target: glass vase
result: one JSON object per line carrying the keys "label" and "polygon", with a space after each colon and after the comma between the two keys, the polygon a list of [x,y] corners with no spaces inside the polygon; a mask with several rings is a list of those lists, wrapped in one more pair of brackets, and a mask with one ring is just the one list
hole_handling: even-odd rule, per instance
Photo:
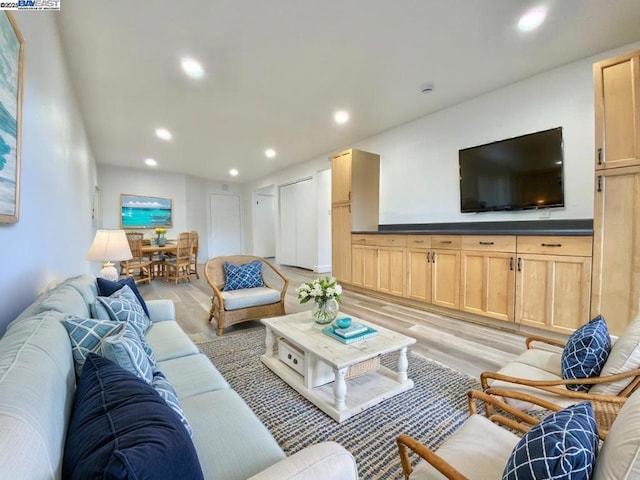
{"label": "glass vase", "polygon": [[335,298],[329,298],[331,299],[316,301],[314,307],[312,311],[312,316],[317,324],[328,324],[334,321],[338,314],[339,310],[339,305]]}

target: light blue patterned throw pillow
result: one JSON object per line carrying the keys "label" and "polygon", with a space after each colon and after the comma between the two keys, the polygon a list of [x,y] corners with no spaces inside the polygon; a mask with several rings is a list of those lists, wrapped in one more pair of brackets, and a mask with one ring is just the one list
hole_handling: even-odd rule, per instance
{"label": "light blue patterned throw pillow", "polygon": [[193,431],[191,426],[183,412],[175,391],[162,372],[158,370],[153,372],[153,378],[152,385],[161,398],[163,398],[168,405],[176,414],[188,432],[190,437],[193,437]]}
{"label": "light blue patterned throw pillow", "polygon": [[589,480],[594,466],[599,440],[594,416],[590,402],[582,402],[550,415],[540,423],[532,427],[520,440],[514,449],[508,461],[502,476],[502,480],[538,480],[543,479],[566,480]]}
{"label": "light blue patterned throw pillow", "polygon": [[245,264],[236,265],[225,262],[224,266],[226,281],[223,291],[229,291],[250,288],[263,287],[264,283],[262,277],[262,263],[259,259]]}
{"label": "light blue patterned throw pillow", "polygon": [[137,376],[151,385],[153,378],[153,368],[156,366],[151,364],[141,342],[139,335],[131,324],[127,323],[120,323],[118,329],[113,331],[107,336],[103,338],[100,348],[100,354],[104,357]]}
{"label": "light blue patterned throw pillow", "polygon": [[[588,323],[579,328],[570,336],[562,353],[561,360],[562,378],[567,379],[589,378],[599,375],[608,357],[611,347],[611,341],[607,326],[603,317],[599,315]],[[584,384],[567,385],[568,389],[576,391],[588,391],[592,385]]]}
{"label": "light blue patterned throw pillow", "polygon": [[97,297],[97,300],[101,302],[107,310],[112,320],[131,323],[142,338],[151,324],[143,309],[132,290],[126,285],[119,290],[115,292],[109,297]]}
{"label": "light blue patterned throw pillow", "polygon": [[121,324],[109,320],[87,319],[73,316],[69,316],[63,322],[69,336],[71,343],[76,375],[79,378],[87,356],[91,353],[98,353],[103,339],[120,328]]}

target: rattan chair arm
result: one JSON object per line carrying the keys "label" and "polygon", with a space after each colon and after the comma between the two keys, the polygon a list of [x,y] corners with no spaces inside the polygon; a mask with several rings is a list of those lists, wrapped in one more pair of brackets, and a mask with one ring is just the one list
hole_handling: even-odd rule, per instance
{"label": "rattan chair arm", "polygon": [[398,446],[405,480],[408,480],[413,469],[410,464],[407,448],[418,455],[430,464],[449,480],[469,480],[441,457],[415,439],[405,434],[400,434],[396,440]]}
{"label": "rattan chair arm", "polygon": [[208,265],[211,260],[210,260],[205,263],[204,272],[207,282],[212,289],[214,295],[218,301],[218,305],[221,310],[224,310],[224,300],[221,294],[221,291],[215,283],[209,271]]}
{"label": "rattan chair arm", "polygon": [[546,344],[562,348],[566,347],[566,343],[552,338],[540,336],[533,335],[528,337],[525,341],[526,347],[528,349],[532,349],[534,348],[532,344],[535,342],[542,343],[546,343]]}
{"label": "rattan chair arm", "polygon": [[281,289],[281,301],[284,301],[284,297],[285,297],[289,282],[288,278],[281,273],[272,263],[265,259],[261,259],[261,261],[269,267],[276,275],[282,279],[283,283],[283,285]]}
{"label": "rattan chair arm", "polygon": [[497,424],[524,434],[529,431],[531,427],[528,425],[524,425],[514,420],[498,414],[493,414],[488,419]]}
{"label": "rattan chair arm", "polygon": [[484,402],[486,415],[489,419],[492,414],[492,408],[497,408],[516,417],[520,421],[524,422],[530,425],[536,424],[539,420],[523,412],[501,400],[499,397],[505,397],[528,401],[550,409],[557,410],[561,408],[551,403],[526,394],[505,390],[489,389],[485,392],[476,390],[472,390],[467,392],[470,414],[477,414],[475,399]]}

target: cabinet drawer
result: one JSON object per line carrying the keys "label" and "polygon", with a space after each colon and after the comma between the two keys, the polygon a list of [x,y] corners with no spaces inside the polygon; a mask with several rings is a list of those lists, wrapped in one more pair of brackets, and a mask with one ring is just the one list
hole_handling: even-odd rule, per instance
{"label": "cabinet drawer", "polygon": [[511,253],[516,251],[516,236],[502,235],[497,236],[495,235],[488,236],[484,235],[466,235],[462,237],[462,250],[490,251],[505,252]]}
{"label": "cabinet drawer", "polygon": [[427,249],[431,247],[431,235],[406,235],[406,243],[407,247],[418,248],[423,248]]}
{"label": "cabinet drawer", "polygon": [[517,236],[517,253],[524,253],[562,255],[583,256],[588,257],[592,257],[592,236]]}
{"label": "cabinet drawer", "polygon": [[372,235],[371,238],[367,238],[367,245],[386,246],[395,246],[402,247],[406,246],[406,236],[402,235]]}
{"label": "cabinet drawer", "polygon": [[281,338],[278,342],[278,356],[280,360],[298,373],[304,376],[304,353],[299,351],[292,346],[287,343]]}
{"label": "cabinet drawer", "polygon": [[450,249],[457,250],[461,249],[461,235],[431,235],[431,248],[438,249]]}
{"label": "cabinet drawer", "polygon": [[352,241],[352,245],[365,245],[366,243],[366,235],[359,234],[355,234],[351,236]]}

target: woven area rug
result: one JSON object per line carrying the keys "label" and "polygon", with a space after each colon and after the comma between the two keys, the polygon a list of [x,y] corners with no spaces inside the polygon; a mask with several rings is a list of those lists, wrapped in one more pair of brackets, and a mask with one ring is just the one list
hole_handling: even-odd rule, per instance
{"label": "woven area rug", "polygon": [[[466,391],[480,386],[478,380],[409,352],[408,374],[415,384],[414,388],[385,401],[339,424],[318,409],[263,365],[259,356],[265,353],[264,329],[259,329],[224,336],[197,344],[270,431],[286,454],[290,455],[309,445],[324,441],[336,441],[350,451],[355,458],[361,479],[402,479],[402,472],[395,439],[401,433],[409,434],[429,447],[437,448],[445,438],[457,429],[468,416]],[[393,368],[397,357],[391,354],[382,358],[382,364]]]}

